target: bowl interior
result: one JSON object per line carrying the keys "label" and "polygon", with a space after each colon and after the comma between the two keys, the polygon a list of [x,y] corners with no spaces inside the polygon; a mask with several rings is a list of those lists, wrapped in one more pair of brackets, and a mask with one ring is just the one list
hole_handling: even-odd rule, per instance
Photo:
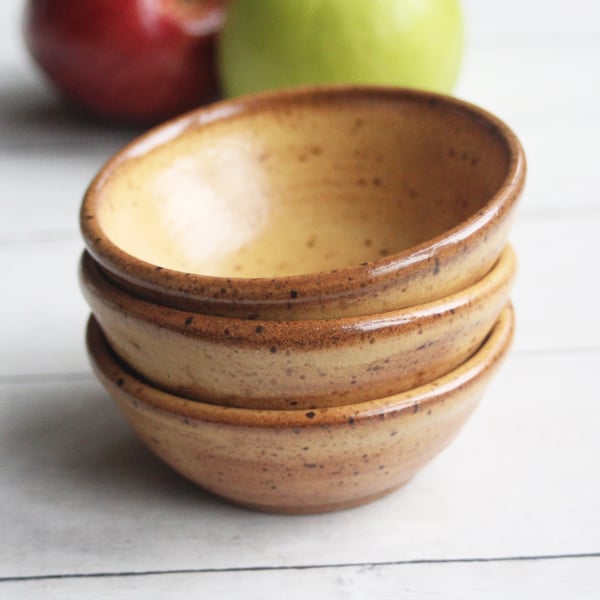
{"label": "bowl interior", "polygon": [[226,111],[216,110],[172,135],[168,129],[159,129],[123,154],[95,185],[98,223],[109,240],[130,255],[161,267],[205,275],[229,277],[270,277],[313,273],[351,266],[405,250],[440,235],[476,213],[496,194],[509,168],[509,153],[501,137],[482,120],[455,105],[408,96],[402,100],[383,96],[356,98],[307,96],[300,101],[273,100]]}

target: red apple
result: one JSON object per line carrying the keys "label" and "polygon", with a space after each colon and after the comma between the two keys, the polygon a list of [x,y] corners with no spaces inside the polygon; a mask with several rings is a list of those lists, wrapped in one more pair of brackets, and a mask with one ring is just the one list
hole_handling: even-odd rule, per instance
{"label": "red apple", "polygon": [[95,115],[114,121],[142,123],[157,122],[192,108],[214,96],[217,90],[214,53],[215,39],[223,24],[227,0],[27,0],[24,25],[26,43],[33,57],[49,78],[67,98]]}

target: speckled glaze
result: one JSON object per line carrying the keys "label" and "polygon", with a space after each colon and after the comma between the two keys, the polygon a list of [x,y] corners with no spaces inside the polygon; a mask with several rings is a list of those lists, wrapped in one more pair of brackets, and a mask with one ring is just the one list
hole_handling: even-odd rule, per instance
{"label": "speckled glaze", "polygon": [[327,320],[277,321],[254,321],[211,316],[177,310],[144,301],[120,289],[103,276],[89,255],[83,255],[80,272],[81,286],[87,301],[115,351],[132,368],[157,387],[185,397],[227,406],[268,409],[313,408],[348,404],[394,394],[428,382],[455,368],[475,352],[491,329],[508,300],[516,268],[514,252],[508,246],[494,268],[478,283],[446,298],[419,306],[376,315]]}
{"label": "speckled glaze", "polygon": [[425,386],[397,395],[351,406],[309,411],[262,411],[226,408],[184,399],[153,388],[136,377],[115,358],[93,317],[89,322],[87,336],[89,355],[98,378],[117,402],[126,418],[149,449],[178,472],[207,490],[232,502],[257,510],[286,513],[312,513],[342,509],[371,501],[399,487],[448,445],[474,410],[501,360],[508,351],[513,331],[513,312],[508,306],[479,352],[457,369]]}
{"label": "speckled glaze", "polygon": [[412,90],[370,87],[332,87],[281,91],[222,102],[188,114],[146,134],[118,153],[99,173],[86,193],[81,210],[81,228],[88,250],[109,276],[124,288],[148,300],[191,312],[250,319],[282,320],[323,319],[381,313],[438,299],[471,285],[489,271],[504,247],[525,176],[525,158],[518,140],[504,123],[481,109],[453,98]]}

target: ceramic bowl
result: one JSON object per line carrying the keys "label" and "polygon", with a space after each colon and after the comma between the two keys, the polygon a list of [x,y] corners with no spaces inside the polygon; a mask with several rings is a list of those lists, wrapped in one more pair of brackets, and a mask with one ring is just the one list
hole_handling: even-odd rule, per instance
{"label": "ceramic bowl", "polygon": [[452,440],[477,405],[498,364],[509,348],[513,330],[513,312],[508,306],[479,351],[457,369],[427,385],[393,396],[349,406],[309,411],[267,411],[226,408],[185,399],[154,388],[138,378],[122,364],[111,350],[95,319],[90,319],[87,335],[88,347],[93,367],[99,379],[118,404],[127,419],[150,450],[181,474],[211,492],[232,502],[258,510],[291,513],[309,513],[341,509],[368,502],[395,489],[407,481]]}
{"label": "ceramic bowl", "polygon": [[189,398],[228,406],[269,409],[310,408],[348,404],[394,394],[425,383],[453,369],[475,352],[489,332],[508,300],[515,272],[515,253],[508,247],[492,270],[479,282],[446,298],[415,307],[375,315],[325,320],[279,321],[253,321],[190,313],[151,303],[121,290],[102,274],[91,257],[85,253],[81,263],[80,280],[84,295],[113,348],[126,363],[155,386]]}
{"label": "ceramic bowl", "polygon": [[88,189],[81,208],[81,228],[89,252],[120,286],[146,299],[183,310],[239,318],[277,320],[324,319],[380,313],[441,298],[473,284],[489,271],[504,247],[525,176],[525,158],[517,138],[505,124],[482,109],[453,98],[413,90],[366,87],[335,87],[282,91],[231,100],[194,111],[148,133],[122,150],[101,170]]}

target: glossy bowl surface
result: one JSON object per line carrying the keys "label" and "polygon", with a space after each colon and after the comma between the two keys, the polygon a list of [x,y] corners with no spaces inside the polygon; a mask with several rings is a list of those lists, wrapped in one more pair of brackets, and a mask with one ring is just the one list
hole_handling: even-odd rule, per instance
{"label": "glossy bowl surface", "polygon": [[240,318],[278,320],[322,319],[378,313],[431,301],[467,287],[487,273],[504,247],[525,176],[525,158],[517,138],[505,124],[482,109],[453,98],[420,91],[377,87],[329,87],[281,91],[231,100],[194,111],[149,132],[122,150],[101,170],[88,189],[81,208],[81,229],[90,254],[119,285],[146,299],[184,310]]}
{"label": "glossy bowl surface", "polygon": [[93,316],[89,321],[87,335],[88,350],[94,371],[141,439],[157,456],[181,474],[209,491],[230,501],[257,510],[287,513],[311,513],[341,509],[369,502],[401,486],[449,444],[474,410],[501,360],[507,353],[513,333],[514,319],[511,307],[507,307],[481,349],[457,369],[427,385],[393,396],[350,406],[310,411],[262,411],[221,407],[189,400],[155,389],[134,375],[115,357]]}
{"label": "glossy bowl surface", "polygon": [[394,394],[431,381],[456,367],[474,353],[488,334],[508,300],[515,273],[515,255],[508,246],[493,269],[479,282],[448,297],[415,307],[374,315],[325,320],[271,321],[226,318],[181,311],[148,302],[121,290],[103,275],[89,255],[83,255],[80,273],[81,287],[87,301],[115,351],[131,367],[155,386],[185,397],[228,406],[269,409],[310,408],[348,404]]}

